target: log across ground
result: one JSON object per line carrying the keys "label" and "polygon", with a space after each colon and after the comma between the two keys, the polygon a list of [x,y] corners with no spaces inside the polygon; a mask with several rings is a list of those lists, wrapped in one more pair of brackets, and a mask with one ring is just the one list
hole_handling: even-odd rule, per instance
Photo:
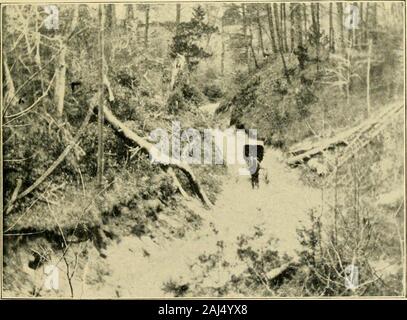
{"label": "log across ground", "polygon": [[313,157],[322,153],[327,150],[341,146],[345,147],[339,160],[337,165],[341,166],[351,156],[371,141],[380,131],[384,129],[387,124],[404,109],[404,103],[401,99],[385,107],[379,112],[371,117],[362,122],[358,125],[345,130],[340,131],[332,137],[321,139],[309,139],[299,143],[291,147],[288,153],[291,155],[287,160],[287,164],[294,167],[309,160]]}

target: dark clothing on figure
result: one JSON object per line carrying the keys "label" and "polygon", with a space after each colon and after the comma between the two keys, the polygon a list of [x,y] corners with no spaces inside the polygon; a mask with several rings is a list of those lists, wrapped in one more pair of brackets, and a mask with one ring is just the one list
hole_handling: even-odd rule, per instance
{"label": "dark clothing on figure", "polygon": [[260,162],[256,159],[258,158],[253,158],[251,164],[252,162],[252,170],[255,169],[253,170],[255,171],[251,171],[251,180],[252,188],[254,189],[255,187],[259,188],[259,180]]}
{"label": "dark clothing on figure", "polygon": [[259,188],[259,170],[258,170],[253,174],[251,176],[251,180],[253,190],[255,187]]}

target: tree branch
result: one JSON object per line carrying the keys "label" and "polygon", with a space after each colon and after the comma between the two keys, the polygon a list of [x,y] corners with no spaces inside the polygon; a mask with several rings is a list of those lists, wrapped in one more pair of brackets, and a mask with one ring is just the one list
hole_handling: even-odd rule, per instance
{"label": "tree branch", "polygon": [[79,140],[84,132],[91,117],[93,113],[94,105],[91,103],[86,116],[79,130],[74,138],[61,154],[45,172],[28,188],[17,196],[17,199],[20,199],[31,193],[34,190],[54,171],[65,158],[76,144]]}

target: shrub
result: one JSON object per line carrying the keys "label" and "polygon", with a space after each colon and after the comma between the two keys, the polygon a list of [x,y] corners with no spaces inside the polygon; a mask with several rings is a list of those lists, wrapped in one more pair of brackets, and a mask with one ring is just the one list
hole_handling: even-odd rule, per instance
{"label": "shrub", "polygon": [[191,103],[196,106],[203,103],[204,99],[204,97],[201,91],[194,85],[184,83],[181,90],[183,96],[185,100]]}
{"label": "shrub", "polygon": [[204,97],[202,93],[196,86],[185,83],[174,90],[170,96],[168,100],[168,108],[171,114],[176,114],[180,111],[185,110],[188,104],[189,105],[197,106],[203,103]]}
{"label": "shrub", "polygon": [[179,112],[181,110],[185,109],[185,100],[181,91],[182,90],[177,89],[171,94],[168,100],[168,108],[170,113],[175,114]]}
{"label": "shrub", "polygon": [[219,99],[222,98],[223,94],[223,92],[219,85],[215,84],[205,85],[203,92],[208,99],[212,102],[214,102]]}

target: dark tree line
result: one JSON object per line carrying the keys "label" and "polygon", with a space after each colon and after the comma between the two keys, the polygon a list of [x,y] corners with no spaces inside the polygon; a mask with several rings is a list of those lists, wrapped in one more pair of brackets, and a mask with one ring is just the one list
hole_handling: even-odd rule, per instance
{"label": "dark tree line", "polygon": [[[250,70],[251,65],[258,66],[260,61],[266,58],[272,53],[279,54],[284,61],[282,54],[294,52],[298,47],[311,46],[316,50],[317,60],[320,54],[321,46],[327,45],[329,52],[341,51],[349,47],[357,49],[367,49],[369,39],[377,38],[377,3],[355,3],[350,4],[336,3],[323,4],[317,3],[307,4],[303,3],[243,4],[236,11],[236,5],[226,5],[225,16],[233,12],[240,16],[244,50],[244,57]],[[323,29],[322,24],[329,26]]]}

